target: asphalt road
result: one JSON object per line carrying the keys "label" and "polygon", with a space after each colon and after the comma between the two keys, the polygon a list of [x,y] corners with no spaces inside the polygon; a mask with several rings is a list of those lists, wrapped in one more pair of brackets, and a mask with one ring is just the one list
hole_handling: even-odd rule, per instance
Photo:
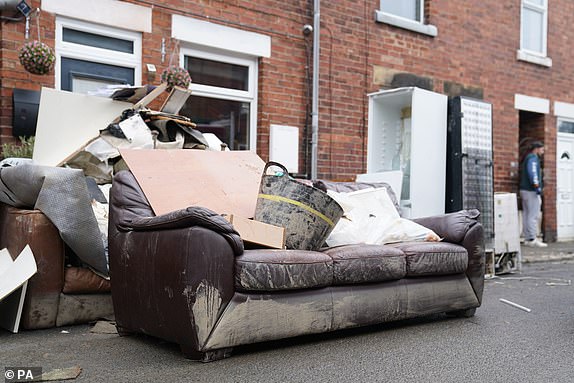
{"label": "asphalt road", "polygon": [[[483,304],[474,318],[462,319],[437,315],[421,319],[237,348],[231,358],[207,364],[189,361],[183,358],[177,346],[154,338],[140,336],[120,337],[116,334],[98,334],[89,332],[92,326],[75,326],[46,330],[26,331],[16,334],[0,331],[0,367],[17,366],[42,367],[44,372],[77,366],[83,370],[76,379],[67,382],[389,382],[502,382],[564,383],[574,382],[574,287],[570,281],[574,280],[574,261],[570,261],[524,264],[522,273],[506,275],[486,281]],[[517,303],[532,310],[527,312],[500,302],[501,298]]]}

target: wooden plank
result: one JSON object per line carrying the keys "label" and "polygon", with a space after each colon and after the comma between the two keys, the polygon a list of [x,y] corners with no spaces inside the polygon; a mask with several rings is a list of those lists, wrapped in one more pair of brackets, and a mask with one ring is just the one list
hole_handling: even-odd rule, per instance
{"label": "wooden plank", "polygon": [[187,100],[191,95],[191,90],[175,86],[171,91],[170,94],[160,109],[163,112],[174,114],[178,114],[185,104]]}
{"label": "wooden plank", "polygon": [[133,105],[133,110],[137,110],[140,108],[145,107],[159,96],[166,89],[167,85],[166,83],[162,83],[155,88],[155,89],[150,92],[143,98],[140,101]]}
{"label": "wooden plank", "polygon": [[160,215],[190,206],[201,206],[206,207],[220,214],[233,214],[251,219],[254,215],[264,163],[253,151],[215,151],[193,150],[145,150],[121,149],[120,153],[137,180],[156,215]]}
{"label": "wooden plank", "polygon": [[251,244],[256,245],[256,247],[264,247],[280,249],[285,249],[285,228],[249,219],[234,215],[226,215],[225,217],[234,227],[239,234],[246,245]]}

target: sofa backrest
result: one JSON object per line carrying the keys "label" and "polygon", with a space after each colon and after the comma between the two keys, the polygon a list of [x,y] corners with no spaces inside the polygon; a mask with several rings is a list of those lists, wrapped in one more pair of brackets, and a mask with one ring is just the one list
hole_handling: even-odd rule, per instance
{"label": "sofa backrest", "polygon": [[400,206],[398,202],[397,198],[394,192],[388,183],[382,182],[339,182],[323,180],[315,180],[312,185],[324,191],[330,190],[341,193],[346,193],[365,189],[370,188],[385,188],[395,207],[402,217]]}
{"label": "sofa backrest", "polygon": [[[151,206],[133,174],[130,171],[126,170],[117,173],[114,177],[111,192],[111,204],[110,208],[114,210],[114,205],[122,207],[121,214],[114,214],[114,224],[122,225],[124,223],[130,222],[135,218],[155,216]],[[386,188],[387,192],[398,212],[401,214],[400,206],[395,194],[389,184],[384,182],[339,182],[323,180],[305,181],[324,191],[330,190],[342,193],[350,192],[370,188]]]}
{"label": "sofa backrest", "polygon": [[118,172],[114,177],[110,194],[110,209],[115,214],[110,214],[110,220],[114,219],[110,224],[123,226],[123,224],[131,222],[136,218],[147,217],[153,217],[155,215],[146,197],[132,173],[127,170]]}

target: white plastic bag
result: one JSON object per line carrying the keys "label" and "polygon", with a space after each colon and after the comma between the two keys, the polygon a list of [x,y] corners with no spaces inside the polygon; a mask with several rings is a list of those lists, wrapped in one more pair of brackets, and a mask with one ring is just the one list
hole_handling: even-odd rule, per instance
{"label": "white plastic bag", "polygon": [[400,217],[385,188],[370,188],[348,193],[340,193],[328,191],[329,195],[339,203],[344,210],[344,214],[329,236],[326,241],[329,246],[364,243],[369,244],[382,244],[395,242],[424,240],[439,241],[439,237],[431,230],[412,221]]}

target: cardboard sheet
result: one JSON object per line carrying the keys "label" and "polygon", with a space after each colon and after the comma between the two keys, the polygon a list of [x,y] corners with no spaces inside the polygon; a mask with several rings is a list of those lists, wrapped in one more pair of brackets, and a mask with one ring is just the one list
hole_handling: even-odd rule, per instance
{"label": "cardboard sheet", "polygon": [[132,104],[101,97],[86,95],[46,88],[42,88],[38,116],[33,157],[34,162],[38,165],[57,166],[79,149],[84,146],[91,140],[99,136],[99,131],[106,128],[116,117],[120,116],[122,111],[132,107]]}
{"label": "cardboard sheet", "polygon": [[280,249],[285,249],[285,228],[233,215],[226,215],[225,218],[233,225],[235,229],[240,235],[245,244],[246,248],[253,248],[264,247]]}
{"label": "cardboard sheet", "polygon": [[18,332],[19,324],[24,302],[28,279],[32,277],[37,271],[36,263],[30,247],[27,245],[17,258],[13,261],[11,256],[6,249],[0,250],[0,326],[16,333]]}
{"label": "cardboard sheet", "polygon": [[183,150],[147,150],[121,149],[120,153],[141,187],[156,215],[160,215],[190,206],[201,206],[206,207],[220,214],[232,214],[248,218],[254,215],[264,163],[253,151],[225,151]]}

